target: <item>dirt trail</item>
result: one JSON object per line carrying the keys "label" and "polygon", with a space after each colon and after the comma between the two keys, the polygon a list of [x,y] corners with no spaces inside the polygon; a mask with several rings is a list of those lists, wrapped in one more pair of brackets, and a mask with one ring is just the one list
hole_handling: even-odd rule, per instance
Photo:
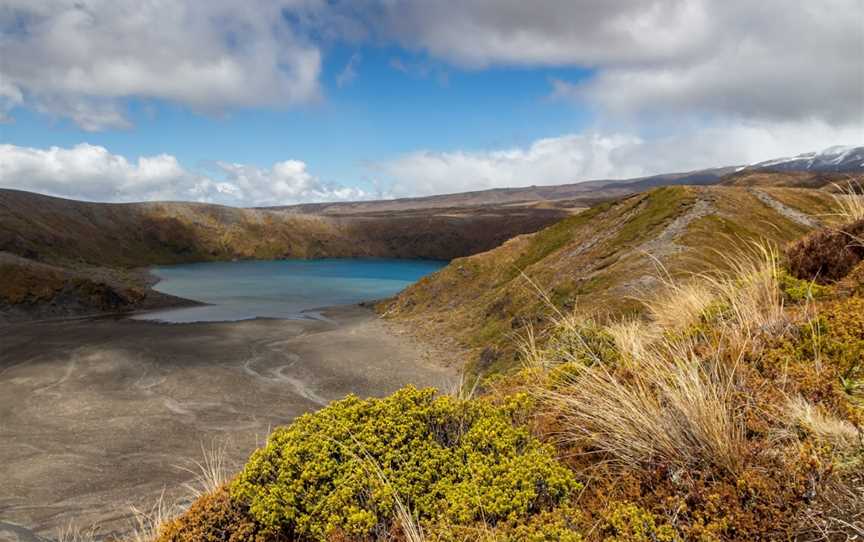
{"label": "dirt trail", "polygon": [[638,247],[637,251],[649,254],[653,257],[658,259],[685,250],[674,241],[687,232],[688,227],[692,222],[716,212],[710,192],[700,190],[694,203],[686,212],[669,223],[663,231],[656,237]]}
{"label": "dirt trail", "polygon": [[787,206],[774,198],[767,193],[761,190],[754,188],[748,190],[761,201],[785,217],[799,224],[809,228],[820,228],[822,225],[820,221],[802,212]]}

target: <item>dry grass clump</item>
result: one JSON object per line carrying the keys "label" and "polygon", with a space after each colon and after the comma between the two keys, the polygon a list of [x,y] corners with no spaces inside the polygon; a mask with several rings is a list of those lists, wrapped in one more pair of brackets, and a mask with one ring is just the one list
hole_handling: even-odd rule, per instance
{"label": "dry grass clump", "polygon": [[605,460],[630,468],[663,465],[681,469],[710,465],[732,473],[740,471],[745,451],[743,412],[748,406],[738,388],[737,369],[745,352],[753,351],[759,337],[782,334],[788,324],[779,283],[780,267],[778,250],[769,244],[752,244],[736,258],[729,258],[726,274],[700,275],[683,283],[667,278],[665,291],[645,302],[651,321],[628,320],[603,327],[577,316],[557,317],[551,337],[542,347],[532,333],[522,350],[534,366],[545,367],[567,364],[555,386],[540,392],[547,405],[553,405],[563,422],[562,437],[579,448],[602,454]]}
{"label": "dry grass clump", "polygon": [[839,215],[843,221],[849,223],[864,220],[864,186],[859,182],[855,180],[851,180],[844,186],[833,184],[838,193],[833,194]]}
{"label": "dry grass clump", "polygon": [[84,527],[84,528],[69,524],[64,528],[60,529],[57,534],[57,542],[95,542],[97,539],[98,529],[96,526]]}
{"label": "dry grass clump", "polygon": [[649,318],[658,328],[667,331],[674,331],[686,329],[700,322],[707,309],[716,302],[717,297],[710,284],[698,277],[688,281],[682,280],[675,280],[667,276],[659,293],[644,301]]}
{"label": "dry grass clump", "polygon": [[143,510],[136,507],[131,507],[134,522],[132,531],[125,538],[124,542],[154,542],[158,539],[161,528],[182,511],[181,507],[176,503],[167,498],[164,491],[152,506],[148,509]]}
{"label": "dry grass clump", "polygon": [[674,336],[702,335],[706,339],[709,334],[716,339],[721,338],[728,343],[737,342],[739,347],[750,343],[759,335],[780,333],[787,323],[780,281],[782,271],[779,252],[773,244],[756,242],[747,244],[738,254],[723,256],[725,271],[692,276],[687,280],[675,280],[667,275],[660,292],[642,300],[649,318],[658,331],[668,339]]}
{"label": "dry grass clump", "polygon": [[183,487],[195,498],[214,492],[227,483],[231,475],[231,469],[227,457],[227,442],[221,443],[215,440],[207,447],[202,442],[201,447],[202,456],[200,460],[191,460],[192,467],[178,466],[179,469],[193,475],[193,479],[189,482],[185,483]]}
{"label": "dry grass clump", "polygon": [[846,420],[840,419],[827,413],[822,409],[800,396],[788,399],[784,413],[791,428],[796,431],[803,431],[814,436],[817,440],[830,444],[839,449],[850,449],[860,446],[864,446],[864,436],[856,427]]}
{"label": "dry grass clump", "polygon": [[563,377],[564,383],[552,391],[544,391],[544,399],[554,404],[566,426],[563,437],[571,442],[602,453],[607,460],[632,468],[662,464],[685,468],[703,465],[717,465],[733,472],[738,470],[742,449],[743,429],[732,394],[735,375],[734,369],[717,360],[704,361],[694,352],[664,350],[662,346],[655,346],[633,358],[624,372],[605,365],[577,366]]}
{"label": "dry grass clump", "polygon": [[[834,499],[830,492],[861,496],[849,482],[848,458],[864,458],[858,390],[864,339],[860,298],[816,300],[814,295],[791,297],[778,250],[770,244],[753,244],[726,259],[726,271],[694,276],[682,283],[667,277],[664,291],[644,301],[649,320],[627,320],[589,328],[593,335],[610,337],[615,354],[589,359],[555,353],[558,342],[533,339],[526,350],[533,353],[535,367],[551,367],[535,386],[549,420],[545,432],[559,437],[559,448],[573,467],[591,477],[582,506],[595,521],[603,520],[595,512],[618,502],[635,502],[656,518],[665,518],[683,539],[763,540],[790,539],[808,529],[801,522],[821,506],[821,521],[839,532],[857,532],[847,527],[864,518],[854,498]],[[575,317],[557,319],[567,336],[584,330],[586,320]],[[591,344],[590,340],[570,337],[566,344]],[[799,304],[792,308],[783,305],[787,299]]]}
{"label": "dry grass clump", "polygon": [[614,342],[623,362],[641,358],[647,354],[648,347],[659,338],[658,333],[658,327],[638,318],[630,318],[618,321],[614,321],[606,325],[606,330]]}

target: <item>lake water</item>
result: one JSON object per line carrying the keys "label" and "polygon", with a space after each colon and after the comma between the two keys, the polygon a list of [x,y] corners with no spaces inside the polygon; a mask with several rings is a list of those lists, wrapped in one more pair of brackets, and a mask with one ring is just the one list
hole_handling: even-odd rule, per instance
{"label": "lake water", "polygon": [[296,319],[321,317],[314,311],[327,307],[353,304],[392,296],[426,275],[436,271],[447,264],[442,261],[374,259],[321,259],[317,260],[291,260],[203,263],[156,267],[151,270],[162,280],[154,286],[157,291],[209,304],[203,306],[155,311],[134,316],[134,318],[179,323],[205,321],[234,321],[260,317]]}

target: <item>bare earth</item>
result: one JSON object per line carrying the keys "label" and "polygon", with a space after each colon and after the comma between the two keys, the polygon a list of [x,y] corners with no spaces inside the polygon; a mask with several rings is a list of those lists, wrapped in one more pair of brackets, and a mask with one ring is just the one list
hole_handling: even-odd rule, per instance
{"label": "bare earth", "polygon": [[172,499],[181,494],[181,485],[192,476],[182,469],[201,457],[201,444],[226,443],[233,466],[238,467],[272,428],[352,392],[361,396],[382,396],[408,383],[444,387],[455,381],[454,371],[443,366],[442,356],[378,319],[372,311],[358,306],[324,311],[330,321],[259,320],[229,323],[165,324],[118,319],[81,320],[0,326],[0,541],[35,540],[30,533],[53,538],[61,527],[99,525],[101,532],[123,532],[129,527],[131,505],[144,509],[153,505],[165,488]]}

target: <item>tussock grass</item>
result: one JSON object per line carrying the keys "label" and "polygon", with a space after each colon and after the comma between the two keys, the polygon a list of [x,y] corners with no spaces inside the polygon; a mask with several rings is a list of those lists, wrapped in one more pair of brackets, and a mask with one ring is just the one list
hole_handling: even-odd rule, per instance
{"label": "tussock grass", "polygon": [[618,351],[625,362],[640,359],[647,354],[649,346],[659,338],[658,326],[646,322],[640,319],[630,318],[606,324],[606,330],[613,340]]}
{"label": "tussock grass", "polygon": [[703,360],[693,351],[687,351],[678,346],[673,350],[661,346],[653,347],[632,358],[627,371],[619,372],[603,364],[577,367],[577,374],[565,376],[563,386],[543,394],[559,409],[568,428],[562,437],[572,442],[603,453],[610,461],[626,467],[635,468],[662,463],[683,468],[712,464],[716,464],[733,472],[738,471],[743,444],[743,431],[732,395],[735,371],[718,360]]}
{"label": "tussock grass", "polygon": [[843,221],[847,223],[855,222],[864,219],[864,186],[859,182],[851,179],[845,186],[833,185],[837,191],[833,196],[838,209],[838,214]]}
{"label": "tussock grass", "polygon": [[780,252],[774,244],[766,242],[748,242],[737,253],[721,255],[726,271],[698,274],[684,280],[677,281],[668,276],[660,293],[642,300],[652,321],[666,338],[681,332],[702,334],[702,339],[719,348],[731,348],[734,356],[736,351],[758,347],[758,338],[781,335],[789,325],[780,284],[782,270]]}
{"label": "tussock grass", "polygon": [[691,280],[674,280],[668,274],[663,281],[660,292],[649,298],[645,298],[641,300],[645,306],[650,320],[660,329],[667,331],[676,331],[690,327],[698,323],[705,313],[709,306],[716,302],[717,296],[708,283],[694,276]]}
{"label": "tussock grass", "polygon": [[182,511],[178,505],[167,498],[163,490],[156,502],[148,509],[143,510],[134,506],[130,507],[133,515],[133,524],[131,532],[125,537],[124,542],[155,542],[158,538],[161,527],[177,515]]}
{"label": "tussock grass", "polygon": [[198,498],[206,494],[212,493],[228,482],[232,470],[228,462],[227,455],[228,443],[213,440],[208,447],[201,443],[202,458],[198,460],[191,460],[192,467],[178,466],[177,468],[193,475],[193,479],[182,486],[189,491],[191,497]]}
{"label": "tussock grass", "polygon": [[742,341],[748,341],[758,334],[777,335],[783,332],[788,323],[782,292],[780,288],[781,260],[779,251],[775,245],[769,243],[753,242],[739,254],[726,256],[726,264],[731,271],[717,277],[705,277],[708,283],[717,294],[720,304],[721,315],[717,322],[722,333],[736,337]]}
{"label": "tussock grass", "polygon": [[451,382],[443,388],[445,394],[461,401],[466,401],[472,399],[476,394],[480,385],[481,376],[475,375],[468,385],[469,377],[464,367],[458,378]]}
{"label": "tussock grass", "polygon": [[836,418],[825,412],[799,395],[789,399],[784,408],[784,413],[790,431],[803,430],[813,435],[821,441],[829,443],[841,449],[847,449],[859,446],[864,446],[864,435],[853,425],[847,421]]}
{"label": "tussock grass", "polygon": [[748,405],[738,390],[738,370],[743,357],[761,345],[760,339],[780,336],[789,328],[779,281],[781,271],[779,251],[773,244],[749,243],[736,254],[724,255],[726,272],[697,275],[678,281],[666,274],[661,292],[643,300],[650,321],[626,320],[602,326],[581,317],[557,313],[549,339],[542,343],[532,331],[523,343],[523,356],[535,367],[546,368],[563,363],[572,364],[553,388],[540,388],[542,399],[561,415],[565,429],[562,438],[582,449],[602,454],[607,461],[632,469],[661,464],[682,469],[712,465],[733,473],[740,472],[746,454],[743,415]]}
{"label": "tussock grass", "polygon": [[58,530],[57,537],[57,542],[95,542],[98,538],[98,529],[96,526],[92,526],[84,528],[78,527],[72,524],[68,524],[65,528]]}

